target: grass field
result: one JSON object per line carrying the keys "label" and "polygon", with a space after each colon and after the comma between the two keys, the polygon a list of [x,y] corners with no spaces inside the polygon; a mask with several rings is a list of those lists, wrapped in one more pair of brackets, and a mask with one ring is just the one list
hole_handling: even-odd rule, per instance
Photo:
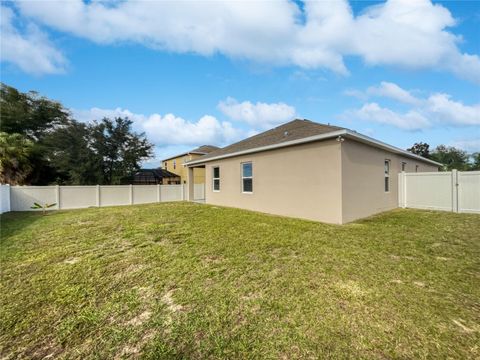
{"label": "grass field", "polygon": [[167,203],[150,205],[51,212],[46,217],[38,213],[8,213],[1,216],[0,358],[58,358],[79,359],[142,358],[152,359],[173,358],[261,358],[266,359],[327,358],[450,358],[463,359],[480,358],[480,216],[426,211],[398,210],[343,226],[337,226],[191,203]]}

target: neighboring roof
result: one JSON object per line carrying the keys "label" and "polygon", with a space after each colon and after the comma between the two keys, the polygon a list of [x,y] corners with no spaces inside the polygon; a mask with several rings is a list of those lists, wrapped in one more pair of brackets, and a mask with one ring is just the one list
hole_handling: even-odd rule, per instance
{"label": "neighboring roof", "polygon": [[346,138],[352,138],[358,141],[399,154],[440,166],[441,164],[379,141],[351,130],[344,128],[335,126],[316,123],[305,119],[303,120],[297,119],[292,121],[223,148],[219,149],[197,159],[187,162],[185,166],[188,166],[225,158],[290,146],[316,141],[324,140],[342,136]]}
{"label": "neighboring roof", "polygon": [[154,177],[161,179],[161,178],[165,178],[180,177],[180,176],[169,171],[161,168],[158,168],[154,169],[141,169],[136,172],[135,175],[139,175],[141,173],[151,173],[155,176]]}
{"label": "neighboring roof", "polygon": [[164,161],[184,156],[190,154],[195,154],[204,155],[219,149],[217,146],[209,145],[203,145],[190,151],[173,156],[170,157],[162,160],[163,161]]}

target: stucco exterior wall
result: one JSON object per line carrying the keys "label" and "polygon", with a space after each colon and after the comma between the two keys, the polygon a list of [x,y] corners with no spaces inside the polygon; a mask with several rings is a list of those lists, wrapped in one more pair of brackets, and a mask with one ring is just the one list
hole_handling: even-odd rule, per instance
{"label": "stucco exterior wall", "polygon": [[[328,141],[306,144],[209,162],[206,165],[206,203],[210,204],[235,207],[274,214],[308,219],[331,223],[342,223],[341,144],[333,139]],[[251,161],[253,165],[253,194],[242,193],[241,164]],[[216,166],[220,166],[220,192],[214,192],[212,180],[213,170]]]}
{"label": "stucco exterior wall", "polygon": [[[398,173],[402,171],[402,162],[406,163],[406,172],[425,172],[438,171],[438,167],[421,161],[399,155],[355,141],[347,138],[342,144],[342,213],[343,223],[345,223],[398,207]],[[384,185],[385,178],[384,171],[384,162],[386,159],[390,160],[390,188],[389,192],[385,192]]]}
{"label": "stucco exterior wall", "polygon": [[[185,154],[185,155],[163,161],[162,167],[167,170],[171,172],[180,176],[181,178],[181,183],[183,184],[187,182],[187,168],[184,166],[185,162],[196,159],[203,155],[197,154]],[[194,184],[201,184],[205,183],[205,168],[194,168]]]}

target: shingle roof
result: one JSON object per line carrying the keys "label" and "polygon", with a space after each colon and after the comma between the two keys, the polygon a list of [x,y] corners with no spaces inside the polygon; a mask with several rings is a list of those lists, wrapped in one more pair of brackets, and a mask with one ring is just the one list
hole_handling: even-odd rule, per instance
{"label": "shingle roof", "polygon": [[322,124],[303,119],[297,119],[292,121],[248,138],[241,141],[217,150],[211,152],[199,158],[194,160],[195,162],[206,159],[261,147],[266,146],[279,144],[285,142],[323,134],[338,130],[345,129],[340,127]]}
{"label": "shingle roof", "polygon": [[191,153],[200,154],[207,154],[220,148],[216,147],[218,146],[208,145],[203,145],[190,151],[166,158],[161,161],[164,161],[180,157]]}
{"label": "shingle roof", "polygon": [[189,152],[190,153],[196,153],[203,154],[207,154],[211,152],[219,149],[219,147],[211,145],[203,145]]}

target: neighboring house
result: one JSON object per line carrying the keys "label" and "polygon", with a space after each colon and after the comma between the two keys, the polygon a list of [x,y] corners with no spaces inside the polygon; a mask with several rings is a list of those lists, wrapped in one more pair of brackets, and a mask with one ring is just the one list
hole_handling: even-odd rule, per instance
{"label": "neighboring house", "polygon": [[[206,169],[205,203],[241,208],[275,214],[340,224],[398,207],[398,173],[403,170],[409,172],[426,172],[437,171],[441,164],[341,127],[320,124],[307,120],[295,120],[278,127],[213,152],[187,163],[189,179],[193,178],[193,168],[200,167]],[[189,199],[193,199],[193,184],[190,180],[187,193]]]}
{"label": "neighboring house", "polygon": [[180,184],[180,177],[173,173],[161,168],[155,169],[141,169],[134,174],[132,185],[152,185],[159,184],[163,185],[176,184]]}
{"label": "neighboring house", "polygon": [[[184,165],[187,161],[195,160],[196,159],[212,152],[219,149],[218,147],[210,145],[203,145],[199,147],[188,152],[184,153],[162,160],[162,168],[180,176],[180,183],[187,183],[187,171]],[[194,183],[198,184],[205,183],[205,171],[202,167],[195,170],[194,177]]]}

